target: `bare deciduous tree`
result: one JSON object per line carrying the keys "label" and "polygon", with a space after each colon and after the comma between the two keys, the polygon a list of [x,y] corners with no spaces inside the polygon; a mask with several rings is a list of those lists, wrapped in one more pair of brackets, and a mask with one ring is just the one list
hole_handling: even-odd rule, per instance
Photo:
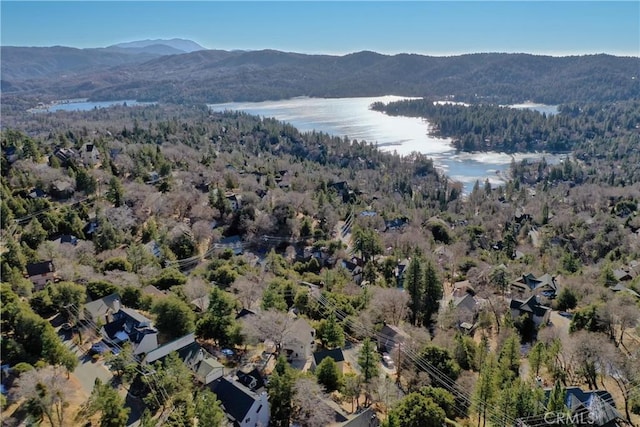
{"label": "bare deciduous tree", "polygon": [[273,341],[276,347],[276,351],[280,351],[282,344],[291,332],[292,325],[296,321],[289,314],[278,311],[266,310],[251,316],[247,316],[243,323],[244,331],[250,339],[256,339],[260,341],[269,340]]}
{"label": "bare deciduous tree", "polygon": [[407,293],[395,288],[374,288],[374,294],[372,302],[372,312],[376,314],[383,321],[392,325],[398,325],[407,317],[409,297]]}
{"label": "bare deciduous tree", "polygon": [[293,421],[297,424],[307,427],[323,427],[332,423],[334,419],[333,411],[323,400],[328,398],[316,381],[311,378],[301,377],[296,382],[294,386],[294,394],[292,400],[294,410]]}
{"label": "bare deciduous tree", "polygon": [[260,299],[266,286],[266,282],[259,277],[249,277],[243,276],[236,279],[231,288],[232,290],[237,296],[243,308],[250,309],[257,300]]}
{"label": "bare deciduous tree", "polygon": [[192,230],[194,238],[198,244],[204,243],[210,240],[213,235],[213,231],[212,226],[210,221],[201,220],[194,223],[192,227]]}
{"label": "bare deciduous tree", "polygon": [[199,308],[201,312],[205,312],[208,307],[208,296],[211,291],[211,285],[205,282],[205,280],[198,276],[191,275],[188,278],[184,286],[183,291],[188,300]]}
{"label": "bare deciduous tree", "polygon": [[66,377],[62,370],[54,367],[48,367],[41,369],[28,371],[23,373],[18,379],[14,394],[15,399],[25,399],[31,402],[31,406],[37,408],[47,419],[51,426],[56,427],[65,427],[65,409],[69,404],[68,400],[74,391],[73,385]]}

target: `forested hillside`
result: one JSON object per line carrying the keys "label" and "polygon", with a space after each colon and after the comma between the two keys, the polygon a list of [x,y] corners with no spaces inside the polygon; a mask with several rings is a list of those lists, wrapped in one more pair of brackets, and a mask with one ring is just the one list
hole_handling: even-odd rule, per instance
{"label": "forested hillside", "polygon": [[[470,194],[435,169],[431,160],[419,155],[403,157],[379,151],[371,144],[314,132],[304,134],[287,124],[235,112],[212,113],[203,105],[120,106],[90,111],[11,115],[3,117],[0,201],[2,228],[2,359],[10,365],[10,418],[45,417],[59,409],[59,425],[67,426],[87,416],[125,426],[128,413],[122,395],[138,392],[144,425],[190,425],[198,417],[223,426],[223,409],[186,363],[173,356],[148,366],[133,356],[131,347],[118,347],[118,356],[91,356],[111,369],[123,394],[112,395],[113,388],[97,382],[81,409],[68,405],[69,395],[35,389],[49,365],[59,366],[56,387],[66,384],[77,363],[66,347],[71,342],[87,351],[100,339],[101,323],[80,318],[81,307],[116,293],[125,307],[149,317],[158,331],[158,345],[192,334],[195,340],[235,374],[254,367],[266,378],[272,425],[328,425],[336,415],[320,403],[330,400],[348,418],[367,407],[387,426],[442,425],[446,419],[465,425],[537,425],[547,412],[564,413],[563,397],[573,385],[585,391],[604,387],[617,408],[614,418],[637,422],[640,411],[638,351],[640,229],[638,167],[638,103],[576,104],[553,117],[502,108],[435,106],[426,102],[377,108],[414,108],[415,114],[429,114],[442,132],[461,138],[477,134],[499,144],[565,136],[572,151],[561,164],[514,162],[503,186],[479,182]],[[311,374],[287,349],[287,333],[293,329],[293,315],[314,331],[313,345],[323,351],[344,351],[343,369],[323,360]],[[54,268],[50,282],[43,285],[28,271],[39,262]],[[61,348],[50,323],[67,325],[72,335]],[[546,320],[525,314],[529,302],[548,316]]]}
{"label": "forested hillside", "polygon": [[452,138],[454,146],[461,151],[488,151],[515,152],[542,151],[554,153],[567,153],[579,150],[582,160],[589,160],[588,147],[591,147],[591,153],[609,147],[620,147],[627,141],[637,140],[640,130],[640,103],[636,100],[613,103],[563,104],[560,108],[559,114],[547,115],[533,110],[509,108],[491,104],[458,105],[450,103],[437,103],[430,99],[396,101],[388,104],[376,103],[371,107],[387,114],[427,118],[433,126],[435,135]]}
{"label": "forested hillside", "polygon": [[367,51],[340,56],[298,54],[271,50],[255,51],[229,51],[208,50],[179,55],[168,55],[143,62],[139,56],[103,51],[60,48],[22,48],[2,47],[2,87],[5,103],[16,101],[15,95],[37,102],[56,99],[85,97],[97,100],[134,99],[141,101],[194,102],[258,101],[289,98],[299,96],[326,97],[371,96],[385,95],[453,97],[460,101],[501,103],[505,104],[530,100],[549,104],[630,100],[640,98],[640,58],[600,55],[561,57],[490,53],[443,57],[432,57],[413,54],[384,55]]}

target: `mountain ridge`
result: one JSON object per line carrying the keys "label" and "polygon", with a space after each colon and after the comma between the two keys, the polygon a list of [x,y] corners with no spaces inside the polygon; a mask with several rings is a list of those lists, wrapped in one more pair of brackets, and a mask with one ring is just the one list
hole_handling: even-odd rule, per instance
{"label": "mountain ridge", "polygon": [[144,48],[156,45],[164,45],[185,53],[189,53],[201,50],[206,50],[206,48],[191,40],[179,38],[174,38],[170,39],[149,39],[125,42],[107,46],[107,48],[137,49]]}
{"label": "mountain ridge", "polygon": [[[458,100],[474,102],[513,103],[529,100],[552,104],[572,102],[613,101],[640,97],[640,78],[633,79],[640,68],[640,58],[599,55],[556,57],[529,54],[481,53],[442,57],[408,54],[389,55],[368,51],[356,52],[341,56],[285,52],[269,49],[249,51],[203,50],[173,55],[129,54],[105,50],[66,50],[62,48],[20,48],[2,47],[2,88],[6,95],[50,97],[54,99],[84,97],[99,100],[128,99],[188,103],[273,100],[301,96],[329,97],[376,96],[392,93],[404,96],[454,97]],[[69,54],[76,64],[69,64],[59,57]]]}

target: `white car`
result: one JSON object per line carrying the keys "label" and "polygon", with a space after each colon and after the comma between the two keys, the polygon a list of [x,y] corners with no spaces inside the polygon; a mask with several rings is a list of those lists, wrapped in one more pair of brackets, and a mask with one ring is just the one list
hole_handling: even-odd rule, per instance
{"label": "white car", "polygon": [[384,352],[382,356],[382,361],[385,366],[390,369],[395,369],[395,364],[393,360],[388,353]]}

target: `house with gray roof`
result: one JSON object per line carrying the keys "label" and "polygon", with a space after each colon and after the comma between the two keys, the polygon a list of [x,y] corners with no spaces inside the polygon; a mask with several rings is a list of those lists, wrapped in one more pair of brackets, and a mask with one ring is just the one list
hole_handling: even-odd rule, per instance
{"label": "house with gray roof", "polygon": [[531,273],[529,273],[513,281],[510,285],[512,291],[522,296],[527,296],[532,294],[537,295],[541,294],[548,297],[555,297],[559,291],[558,285],[555,277],[547,273],[541,276],[537,277]]}
{"label": "house with gray roof", "polygon": [[452,301],[453,308],[458,322],[458,326],[466,330],[472,329],[476,322],[479,313],[480,305],[476,298],[469,293],[465,293],[464,295],[458,297],[454,297]]}
{"label": "house with gray roof", "polygon": [[551,311],[551,308],[543,305],[539,303],[536,295],[533,295],[526,300],[512,299],[510,303],[511,316],[515,319],[521,316],[525,316],[530,317],[533,321],[536,327],[548,323]]}
{"label": "house with gray roof", "polygon": [[268,427],[270,418],[270,408],[266,392],[256,393],[233,379],[229,377],[223,377],[209,384],[210,389],[215,393],[227,417],[234,427]]}
{"label": "house with gray roof", "polygon": [[335,348],[337,349],[324,350],[318,351],[313,353],[313,356],[311,368],[314,371],[321,362],[326,358],[330,358],[333,359],[337,366],[339,371],[343,374],[343,367],[345,358],[343,352],[341,348]]}
{"label": "house with gray roof", "polygon": [[133,350],[133,354],[137,356],[143,353],[148,353],[158,347],[158,331],[152,325],[152,321],[136,311],[132,309],[121,307],[119,311],[115,312],[112,316],[112,321],[104,325],[101,329],[101,334],[106,342],[116,345],[121,345],[126,342],[130,342]]}
{"label": "house with gray roof", "polygon": [[378,343],[378,349],[383,351],[390,352],[397,346],[409,339],[409,335],[403,330],[398,326],[387,324],[385,324],[381,330],[377,335]]}
{"label": "house with gray roof", "polygon": [[119,311],[121,307],[120,294],[115,293],[87,303],[84,306],[84,319],[85,319],[96,324],[106,324],[110,322],[113,314]]}
{"label": "house with gray roof", "polygon": [[164,360],[169,354],[176,352],[178,356],[194,373],[197,380],[206,385],[223,376],[225,372],[224,366],[215,358],[205,350],[196,342],[194,333],[191,333],[163,345],[147,353],[141,363],[150,364]]}

